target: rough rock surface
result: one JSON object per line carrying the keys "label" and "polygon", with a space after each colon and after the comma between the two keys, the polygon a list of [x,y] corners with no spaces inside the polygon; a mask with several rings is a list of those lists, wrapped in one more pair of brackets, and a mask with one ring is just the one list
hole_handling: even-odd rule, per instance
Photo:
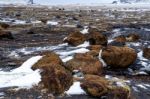
{"label": "rough rock surface", "polygon": [[6,31],[4,31],[0,30],[0,39],[6,38],[9,39],[13,39],[13,37],[11,33],[12,32]]}
{"label": "rough rock surface", "polygon": [[88,94],[95,97],[99,97],[99,98],[103,96],[107,97],[105,98],[108,99],[130,99],[130,89],[129,87],[124,85],[120,86],[113,84],[117,82],[117,80],[115,81],[109,80],[103,77],[102,77],[95,75],[85,75],[84,79],[81,84],[82,85],[80,85],[83,90]]}
{"label": "rough rock surface", "polygon": [[99,76],[93,75],[86,75],[83,82],[81,84],[81,88],[88,94],[95,97],[100,97],[107,94],[108,90],[108,87],[109,83],[106,79]]}
{"label": "rough rock surface", "polygon": [[41,80],[40,84],[44,86],[42,88],[49,90],[47,91],[53,94],[61,94],[65,91],[69,89],[73,82],[72,74],[66,69],[63,66],[62,62],[59,57],[58,55],[53,52],[46,52],[44,57],[35,64],[32,68],[33,69],[41,69]]}
{"label": "rough rock surface", "polygon": [[87,54],[83,54],[79,53],[80,54],[76,54],[73,59],[72,59],[67,62],[66,63],[66,68],[67,68],[71,71],[75,70],[79,70],[85,74],[93,74],[100,75],[102,72],[102,67],[103,67],[101,62],[96,58],[91,55]]}
{"label": "rough rock surface", "polygon": [[141,37],[137,34],[130,34],[126,37],[126,41],[131,42],[135,42],[139,40],[140,38]]}
{"label": "rough rock surface", "polygon": [[74,32],[70,34],[69,34],[67,38],[63,40],[65,41],[63,42],[66,42],[71,45],[74,46],[81,45],[79,44],[85,43],[83,42],[87,40],[86,39],[85,35],[81,34],[83,33],[78,32]]}
{"label": "rough rock surface", "polygon": [[119,47],[113,46],[110,46],[106,47],[104,50],[103,48],[102,54],[102,56],[101,54],[103,60],[105,61],[107,65],[112,67],[113,68],[128,68],[130,65],[134,63],[137,57],[137,54],[134,49],[127,47]]}
{"label": "rough rock surface", "polygon": [[150,48],[144,48],[143,51],[143,56],[148,59],[150,59]]}
{"label": "rough rock surface", "polygon": [[106,46],[107,44],[107,37],[102,34],[98,32],[92,32],[88,34],[87,35],[87,39],[90,43],[92,45],[102,45]]}
{"label": "rough rock surface", "polygon": [[4,29],[8,28],[9,27],[11,26],[9,24],[0,22],[0,27]]}

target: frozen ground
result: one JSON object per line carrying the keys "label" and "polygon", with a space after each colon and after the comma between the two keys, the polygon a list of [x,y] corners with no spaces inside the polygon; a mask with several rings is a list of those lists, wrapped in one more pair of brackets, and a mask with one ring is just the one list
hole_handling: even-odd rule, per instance
{"label": "frozen ground", "polygon": [[[13,36],[17,37],[13,41],[9,40],[2,40],[0,41],[1,47],[0,45],[0,50],[2,57],[1,56],[2,61],[5,60],[5,57],[8,58],[4,65],[0,67],[0,78],[3,78],[0,82],[0,97],[7,96],[9,96],[9,94],[4,92],[8,89],[13,87],[14,86],[26,88],[30,88],[33,84],[37,84],[40,80],[40,78],[39,71],[33,71],[30,69],[31,65],[32,65],[41,58],[41,56],[37,56],[40,52],[44,51],[51,50],[55,52],[60,55],[60,58],[65,62],[73,58],[74,53],[84,53],[88,51],[90,51],[85,47],[89,46],[89,42],[84,42],[84,44],[82,44],[76,47],[69,46],[68,44],[60,42],[59,41],[66,37],[67,33],[63,32],[64,33],[58,33],[61,31],[59,30],[60,31],[49,33],[43,33],[27,34],[23,32],[18,33],[18,35],[16,31]],[[109,42],[110,44],[113,40],[112,39],[120,35],[126,35],[133,32],[140,34],[141,40],[135,43],[127,43],[127,46],[134,48],[137,52],[138,54],[138,58],[135,64],[126,70],[122,71],[120,72],[124,74],[119,74],[116,76],[125,76],[127,80],[127,84],[131,86],[132,89],[138,98],[136,99],[141,99],[141,97],[144,97],[144,99],[149,99],[150,87],[149,83],[150,83],[149,77],[147,76],[142,77],[144,78],[140,77],[144,75],[148,75],[150,71],[150,65],[149,60],[142,57],[142,53],[141,46],[144,47],[149,47],[150,43],[150,35],[149,33],[150,29],[149,25],[147,25],[149,22],[149,17],[145,20],[141,17],[149,13],[147,10],[139,9],[135,9],[137,8],[131,9],[128,5],[129,9],[119,9],[120,10],[122,15],[117,19],[113,22],[117,22],[122,19],[130,17],[131,19],[134,18],[140,19],[139,23],[140,22],[142,23],[147,22],[146,27],[143,26],[142,28],[132,27],[131,28],[127,27],[122,27],[116,28],[109,32],[108,33]],[[5,13],[1,9],[1,14],[3,18],[0,19],[0,21],[4,22],[9,23],[12,25],[24,25],[29,24],[24,20],[23,19],[11,18],[10,16],[6,16],[9,18],[5,18]],[[114,15],[111,15],[111,13],[108,13],[108,10],[106,6],[102,7],[106,9],[102,11],[99,7],[98,9],[103,12],[96,12],[92,17],[93,21],[94,24],[96,17],[99,21],[101,17],[107,19],[108,17],[108,22],[115,19]],[[83,90],[79,87],[79,82],[75,82],[73,85],[66,93],[71,94],[69,95],[75,94],[79,95],[77,99],[81,96],[78,94],[84,94]],[[14,65],[13,69],[9,69],[5,70],[5,68],[10,67],[6,65],[10,63],[12,59],[20,60],[19,59],[23,60],[24,63],[18,67]],[[47,23],[48,25],[52,25],[57,27],[56,29],[61,29],[56,26],[58,26],[58,18],[55,22],[51,16],[47,16],[51,18]],[[36,19],[37,17],[42,16],[43,11],[42,9],[42,12],[38,13],[39,15],[35,15],[34,18],[37,20],[31,21],[31,25],[32,24],[36,23],[41,24],[40,20]],[[85,24],[88,20],[87,16],[88,17],[92,18],[91,17],[86,14],[90,12],[87,11],[87,13],[81,13],[84,17],[84,14],[85,14],[86,17]],[[24,83],[28,78],[30,79],[35,78],[35,82],[30,81],[32,82]],[[82,28],[81,31],[84,34],[88,33],[87,30],[88,29]],[[108,74],[110,75],[105,77],[109,77],[113,79],[119,79],[116,77],[112,77],[117,75],[113,75]],[[133,14],[137,14],[134,16],[127,16],[128,13]],[[110,5],[110,9],[112,7],[118,9],[118,8],[114,5]],[[59,22],[63,22],[63,19],[60,19]],[[78,11],[73,13],[74,14],[79,13]],[[89,7],[84,9],[86,9],[86,10],[91,8]],[[12,19],[16,21],[12,23]],[[44,17],[45,17],[45,12],[43,13]],[[83,21],[84,18],[79,19]],[[118,5],[119,8],[122,5]],[[97,6],[93,8],[97,9]],[[103,11],[107,11],[104,14]],[[58,42],[55,45],[54,42]],[[47,10],[46,8],[46,13],[48,13]],[[98,14],[98,13],[102,13],[103,14]],[[147,11],[146,13],[143,11]],[[90,21],[91,23],[91,19],[89,19]],[[85,95],[82,97],[86,97]],[[121,85],[120,83],[117,84]],[[145,6],[142,7],[145,8]],[[75,25],[74,22],[73,25]],[[34,61],[31,60],[34,59]],[[54,11],[49,11],[52,12]],[[101,16],[104,15],[103,17]],[[76,20],[75,23],[77,22]],[[33,45],[35,44],[36,46]],[[19,78],[17,79],[14,78]],[[20,11],[20,7],[19,10]]]}

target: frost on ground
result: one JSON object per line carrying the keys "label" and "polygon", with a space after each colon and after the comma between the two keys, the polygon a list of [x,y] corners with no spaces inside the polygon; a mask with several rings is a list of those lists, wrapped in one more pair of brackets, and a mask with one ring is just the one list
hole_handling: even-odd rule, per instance
{"label": "frost on ground", "polygon": [[20,66],[20,67],[10,71],[11,72],[8,72],[0,71],[0,79],[1,77],[0,84],[0,88],[11,87],[15,87],[13,86],[17,87],[26,88],[31,88],[33,84],[34,85],[38,84],[41,80],[40,72],[39,70],[33,71],[31,68],[36,62],[42,58],[42,56],[36,56],[34,57],[33,57],[29,59]]}

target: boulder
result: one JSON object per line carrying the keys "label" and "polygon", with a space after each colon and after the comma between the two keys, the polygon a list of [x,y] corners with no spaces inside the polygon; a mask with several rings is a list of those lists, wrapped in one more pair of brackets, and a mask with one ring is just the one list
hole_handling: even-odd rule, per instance
{"label": "boulder", "polygon": [[89,46],[86,48],[93,51],[94,49],[94,51],[98,51],[98,52],[104,47],[101,45],[93,45]]}
{"label": "boulder", "polygon": [[9,24],[0,22],[0,27],[4,29],[8,28],[9,27],[11,26]]}
{"label": "boulder", "polygon": [[99,58],[96,58],[91,55],[84,53],[85,54],[77,53],[79,54],[75,54],[74,58],[70,60],[67,62],[66,61],[66,66],[65,64],[66,68],[67,68],[71,71],[73,72],[74,70],[78,70],[82,72],[84,73],[82,74],[93,74],[100,75],[102,72],[103,65],[102,64],[98,59]]}
{"label": "boulder", "polygon": [[120,47],[112,46],[108,46],[104,49],[103,50],[101,56],[103,60],[104,60],[107,65],[113,68],[127,68],[132,64],[134,63],[137,57],[137,54],[134,49],[127,47]]}
{"label": "boulder", "polygon": [[83,42],[87,40],[86,39],[85,35],[79,32],[74,32],[70,34],[69,34],[67,38],[63,40],[65,41],[63,42],[65,42],[73,46],[77,46],[83,43],[85,43]]}
{"label": "boulder", "polygon": [[126,41],[131,42],[137,42],[140,38],[141,37],[137,34],[130,34],[126,37]]}
{"label": "boulder", "polygon": [[131,99],[130,96],[131,98],[130,94],[130,90],[127,86],[127,89],[124,85],[124,87],[118,86],[111,86],[110,88],[109,86],[108,98],[106,99]]}
{"label": "boulder", "polygon": [[46,24],[48,20],[49,19],[40,19],[40,21],[44,24]]}
{"label": "boulder", "polygon": [[115,36],[114,41],[119,42],[125,43],[126,41],[126,37],[123,35],[117,37],[116,38]]}
{"label": "boulder", "polygon": [[[130,86],[128,86],[119,80],[122,80],[120,79],[116,80],[118,79],[113,80],[115,79],[106,79],[106,78],[95,75],[85,75],[84,79],[81,81],[81,85],[80,85],[83,90],[88,94],[92,96],[102,98],[103,95],[104,97],[105,95],[106,99],[130,99],[130,95],[131,91],[129,87]],[[117,84],[114,83],[119,83],[120,85],[120,83],[123,85],[121,86]]]}
{"label": "boulder", "polygon": [[95,97],[100,97],[107,94],[109,89],[108,88],[109,83],[108,80],[107,80],[104,78],[99,76],[93,75],[86,75],[84,78],[84,79],[80,86],[81,86],[82,89],[88,94]]}
{"label": "boulder", "polygon": [[44,85],[44,89],[45,87],[48,91],[49,92],[53,94],[57,94],[56,95],[64,93],[67,89],[68,90],[73,83],[73,78],[71,73],[62,66],[58,64],[49,64],[49,65],[42,67],[41,70],[42,70],[41,74],[42,78],[41,76],[41,81],[40,83]]}
{"label": "boulder", "polygon": [[15,37],[13,37],[11,32],[9,31],[4,31],[0,30],[0,39],[6,38],[9,39],[13,39]]}
{"label": "boulder", "polygon": [[44,86],[42,88],[49,90],[47,91],[53,94],[60,94],[64,93],[64,91],[68,90],[72,84],[73,82],[73,78],[71,72],[69,71],[65,68],[64,67],[62,62],[58,55],[53,52],[44,52],[46,53],[42,53],[43,57],[41,60],[40,60],[34,65],[32,67],[33,70],[37,69],[41,69],[41,80],[40,84]]}
{"label": "boulder", "polygon": [[144,48],[143,51],[143,57],[148,58],[146,59],[150,59],[150,48]]}
{"label": "boulder", "polygon": [[102,45],[106,46],[107,44],[107,37],[102,34],[98,32],[89,32],[91,33],[87,34],[87,39],[91,45]]}
{"label": "boulder", "polygon": [[59,55],[56,54],[56,53],[48,51],[44,51],[46,52],[42,52],[41,55],[44,57],[40,60],[34,65],[32,67],[33,70],[41,68],[50,64],[55,64],[62,65],[63,67],[63,63],[59,56]]}

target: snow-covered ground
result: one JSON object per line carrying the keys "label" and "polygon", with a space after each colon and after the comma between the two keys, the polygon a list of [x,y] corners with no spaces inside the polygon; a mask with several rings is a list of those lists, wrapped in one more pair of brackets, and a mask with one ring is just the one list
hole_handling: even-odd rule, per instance
{"label": "snow-covered ground", "polygon": [[11,72],[8,72],[0,71],[0,79],[1,77],[0,84],[0,88],[11,87],[15,87],[13,86],[17,87],[26,88],[31,88],[33,84],[34,85],[38,84],[41,80],[40,72],[39,70],[33,71],[31,68],[36,62],[42,58],[42,56],[36,56],[34,57],[33,57],[29,59],[20,66],[20,67],[10,71]]}

